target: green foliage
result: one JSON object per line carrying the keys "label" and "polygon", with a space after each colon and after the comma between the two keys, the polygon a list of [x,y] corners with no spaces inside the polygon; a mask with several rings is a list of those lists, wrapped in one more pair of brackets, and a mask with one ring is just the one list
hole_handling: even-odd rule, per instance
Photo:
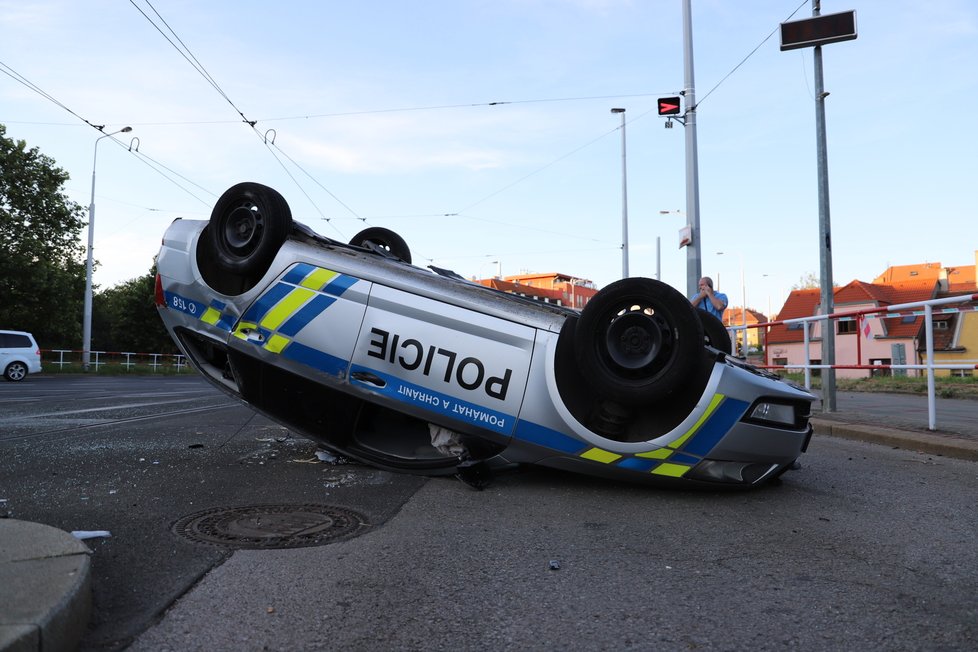
{"label": "green foliage", "polygon": [[[819,289],[821,286],[821,281],[819,275],[813,272],[809,272],[801,277],[797,283],[791,286],[790,290],[811,289]],[[839,283],[833,283],[833,288],[839,287]]]}
{"label": "green foliage", "polygon": [[68,199],[62,188],[70,176],[36,148],[28,149],[25,142],[7,139],[5,126],[0,123],[0,328],[31,331],[42,348],[61,346],[78,346],[80,342],[85,279],[84,250],[79,237],[84,225],[82,207]]}
{"label": "green foliage", "polygon": [[155,305],[154,295],[156,270],[154,265],[146,275],[130,280],[98,293],[93,300],[93,334],[92,349],[100,351],[150,353],[174,353],[177,349],[166,331]]}

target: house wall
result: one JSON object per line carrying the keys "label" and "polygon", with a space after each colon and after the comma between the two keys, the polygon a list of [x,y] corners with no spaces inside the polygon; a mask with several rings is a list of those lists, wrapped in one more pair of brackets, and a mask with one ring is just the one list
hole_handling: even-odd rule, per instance
{"label": "house wall", "polygon": [[[892,345],[901,343],[905,346],[907,364],[920,364],[916,352],[916,342],[914,338],[884,338],[883,326],[879,318],[868,318],[872,334],[868,338],[861,332],[853,333],[835,334],[835,365],[846,365],[869,364],[871,360],[886,360],[892,357]],[[769,358],[788,358],[788,364],[804,364],[806,360],[804,342],[771,344]],[[822,322],[816,322],[812,328],[809,347],[809,360],[823,360],[821,344]],[[837,378],[864,378],[871,376],[872,370],[854,369],[836,369]],[[846,311],[874,307],[866,304],[866,306],[846,306]],[[832,328],[836,328],[834,320],[828,323]],[[907,373],[915,376],[914,370]]]}
{"label": "house wall", "polygon": [[[978,364],[978,312],[967,312],[958,314],[959,320],[957,327],[957,336],[955,341],[958,348],[963,349],[959,351],[939,351],[934,354],[934,363],[973,364]],[[951,370],[935,369],[935,376],[951,376]],[[970,375],[978,377],[978,370],[973,370]],[[926,353],[922,356],[926,361]]]}

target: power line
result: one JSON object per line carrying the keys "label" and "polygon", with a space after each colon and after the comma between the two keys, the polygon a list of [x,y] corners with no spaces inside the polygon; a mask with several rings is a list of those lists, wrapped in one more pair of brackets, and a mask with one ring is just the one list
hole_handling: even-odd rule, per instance
{"label": "power line", "polygon": [[257,121],[249,120],[224,91],[217,82],[207,71],[182,40],[159,13],[149,0],[144,1],[179,44],[175,43],[146,12],[139,7],[134,0],[129,1],[147,20],[191,65],[228,103],[237,112],[244,122],[253,127]]}
{"label": "power line", "polygon": [[22,75],[18,73],[2,62],[0,62],[0,71],[39,95],[76,117],[83,122],[99,131],[103,131],[105,125],[96,125],[74,112],[64,104],[45,91]]}
{"label": "power line", "polygon": [[[773,35],[779,31],[780,25],[770,33],[745,57],[696,103],[696,107],[702,104],[709,95],[711,94],[731,76],[769,40]],[[808,0],[804,0],[783,22],[788,22],[800,9],[808,3]]]}
{"label": "power line", "polygon": [[666,93],[643,93],[641,94],[624,94],[600,96],[589,96],[554,98],[545,98],[480,102],[476,103],[461,103],[451,104],[364,110],[295,116],[267,118],[260,119],[264,122],[308,119],[330,117],[341,117],[388,113],[482,107],[486,107],[521,104],[600,100],[633,98],[640,97],[655,97]]}

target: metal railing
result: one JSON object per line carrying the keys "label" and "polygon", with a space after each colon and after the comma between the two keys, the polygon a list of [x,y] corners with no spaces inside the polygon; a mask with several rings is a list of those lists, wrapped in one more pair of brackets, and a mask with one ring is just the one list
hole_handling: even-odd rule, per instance
{"label": "metal railing", "polygon": [[[171,369],[177,373],[183,372],[190,369],[186,357],[182,354],[92,351],[90,352],[91,358],[90,365],[97,374],[101,367],[119,366],[130,372],[135,367],[147,367],[155,373]],[[60,349],[42,349],[42,364],[57,365],[61,372],[67,366],[83,364],[82,350]]]}
{"label": "metal railing", "polygon": [[[747,329],[764,328],[766,334],[771,326],[802,324],[805,364],[787,364],[781,365],[765,364],[756,366],[771,369],[804,369],[805,387],[811,390],[811,373],[813,369],[855,369],[872,370],[876,369],[917,370],[927,372],[928,430],[936,430],[936,399],[934,370],[938,369],[957,370],[978,370],[978,365],[970,362],[952,363],[934,363],[933,314],[960,313],[978,311],[978,293],[971,294],[850,311],[773,321],[757,324],[729,326],[733,341],[737,342],[737,332],[743,330],[742,339],[747,349]],[[924,319],[926,363],[922,364],[811,364],[811,330],[809,324],[819,322],[856,320],[858,324],[869,318],[885,319],[923,315]],[[857,345],[857,357],[861,358],[861,349]],[[954,308],[940,308],[943,306],[959,306]]]}

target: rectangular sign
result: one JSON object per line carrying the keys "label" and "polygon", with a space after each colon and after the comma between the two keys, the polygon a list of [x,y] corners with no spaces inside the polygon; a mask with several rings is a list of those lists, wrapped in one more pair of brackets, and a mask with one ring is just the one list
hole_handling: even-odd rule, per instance
{"label": "rectangular sign", "polygon": [[849,11],[817,16],[807,19],[782,23],[780,24],[781,40],[780,48],[782,51],[807,47],[812,47],[837,42],[856,39],[857,35],[855,15],[855,11]]}

